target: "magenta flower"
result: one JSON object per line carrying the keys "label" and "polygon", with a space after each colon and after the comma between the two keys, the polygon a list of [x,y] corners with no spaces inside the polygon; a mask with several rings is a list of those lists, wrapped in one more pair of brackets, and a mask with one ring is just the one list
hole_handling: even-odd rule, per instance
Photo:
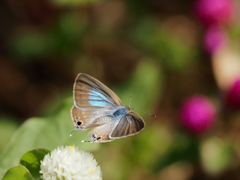
{"label": "magenta flower", "polygon": [[197,0],[195,3],[194,10],[196,15],[203,23],[207,25],[212,24],[224,24],[230,21],[232,18],[234,11],[234,5],[233,0]]}
{"label": "magenta flower", "polygon": [[222,29],[222,28],[218,26],[213,25],[208,27],[205,35],[204,44],[207,51],[211,54],[213,54],[225,44],[226,44],[227,40],[227,38],[226,34]]}
{"label": "magenta flower", "polygon": [[199,95],[196,95],[192,97],[185,100],[180,109],[180,119],[185,128],[195,133],[200,133],[205,131],[210,128],[213,123],[214,123],[216,115],[216,111],[212,103],[209,101],[207,97]]}
{"label": "magenta flower", "polygon": [[236,80],[229,89],[226,95],[226,102],[229,107],[238,108],[240,107],[240,78]]}

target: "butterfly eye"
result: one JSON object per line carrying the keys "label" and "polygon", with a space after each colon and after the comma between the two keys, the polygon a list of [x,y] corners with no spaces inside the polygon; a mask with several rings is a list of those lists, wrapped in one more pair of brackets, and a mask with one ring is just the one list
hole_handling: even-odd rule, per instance
{"label": "butterfly eye", "polygon": [[76,122],[77,126],[81,126],[82,124],[82,122],[80,121],[78,121]]}

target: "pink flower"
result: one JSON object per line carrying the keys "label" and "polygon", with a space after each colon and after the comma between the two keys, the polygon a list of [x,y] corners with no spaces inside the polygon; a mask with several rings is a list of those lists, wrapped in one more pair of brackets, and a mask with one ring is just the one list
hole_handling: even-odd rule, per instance
{"label": "pink flower", "polygon": [[195,133],[200,133],[205,131],[210,128],[213,123],[214,123],[216,115],[216,111],[213,105],[208,99],[207,97],[199,95],[195,95],[195,96],[189,98],[185,100],[180,109],[180,119],[185,128]]}
{"label": "pink flower", "polygon": [[222,28],[218,26],[213,25],[208,27],[205,35],[204,44],[207,51],[211,54],[213,54],[225,44],[226,44],[227,38],[226,34],[222,29]]}
{"label": "pink flower", "polygon": [[226,102],[229,107],[238,108],[240,107],[240,78],[236,80],[229,89],[226,95]]}
{"label": "pink flower", "polygon": [[196,16],[205,24],[207,25],[212,24],[224,24],[228,22],[232,19],[234,9],[234,5],[233,0],[196,0],[194,8]]}

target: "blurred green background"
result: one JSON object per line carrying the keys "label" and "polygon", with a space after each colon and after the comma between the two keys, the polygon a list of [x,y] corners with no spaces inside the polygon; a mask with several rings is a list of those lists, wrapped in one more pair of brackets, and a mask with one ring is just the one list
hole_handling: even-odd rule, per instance
{"label": "blurred green background", "polygon": [[[26,151],[38,147],[43,147],[52,149],[62,145],[75,145],[92,152],[102,170],[104,180],[202,180],[234,180],[240,178],[239,164],[240,154],[239,136],[240,122],[240,116],[238,111],[230,112],[224,111],[221,102],[221,93],[215,81],[211,65],[211,56],[203,49],[203,27],[194,16],[192,8],[194,0],[133,0],[129,1],[119,0],[25,0],[19,1],[0,1],[0,153],[0,178],[10,167],[18,165],[19,159]],[[113,141],[109,143],[95,144],[82,143],[79,141],[88,139],[87,132],[77,132],[69,139],[69,135],[73,128],[70,115],[70,109],[73,105],[72,94],[74,79],[79,72],[86,73],[98,79],[112,89],[120,98],[124,105],[128,106],[131,94],[133,98],[131,107],[137,109],[157,115],[157,119],[139,112],[146,122],[146,129],[137,135]],[[178,117],[179,107],[184,99],[195,94],[203,94],[209,96],[215,103],[219,112],[216,122],[210,130],[205,133],[197,135],[192,134],[182,127]]]}

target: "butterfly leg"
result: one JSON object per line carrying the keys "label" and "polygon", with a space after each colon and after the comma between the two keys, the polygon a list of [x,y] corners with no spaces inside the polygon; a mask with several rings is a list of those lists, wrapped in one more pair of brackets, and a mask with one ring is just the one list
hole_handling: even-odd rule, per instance
{"label": "butterfly leg", "polygon": [[86,142],[93,143],[93,141],[87,141],[83,140],[80,142]]}
{"label": "butterfly leg", "polygon": [[101,142],[99,141],[103,138],[101,136],[97,137],[96,134],[92,134],[91,140],[93,141],[81,141],[84,142],[90,142],[92,143],[97,142]]}
{"label": "butterfly leg", "polygon": [[83,140],[80,142],[88,142],[93,143],[98,139],[96,135],[94,134],[92,134],[91,139],[93,141],[87,141]]}

